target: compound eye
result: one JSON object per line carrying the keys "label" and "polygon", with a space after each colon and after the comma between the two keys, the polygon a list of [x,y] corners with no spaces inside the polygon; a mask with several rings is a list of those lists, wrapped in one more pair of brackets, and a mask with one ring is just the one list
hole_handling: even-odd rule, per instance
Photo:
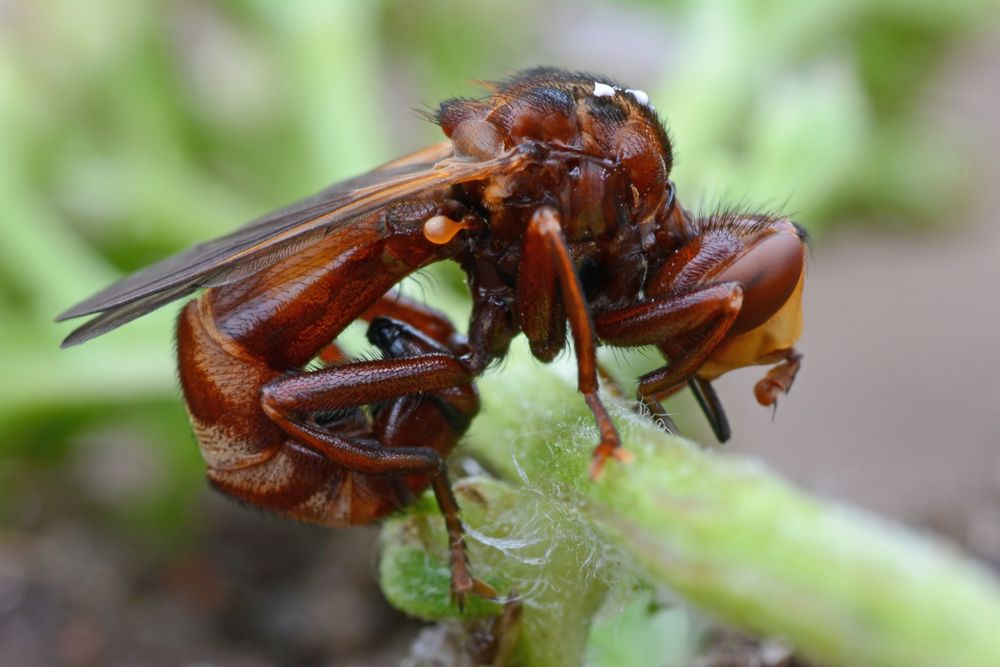
{"label": "compound eye", "polygon": [[616,158],[620,161],[627,173],[632,185],[636,187],[642,197],[658,193],[666,180],[668,170],[663,158],[662,148],[657,138],[644,122],[636,121],[622,126],[615,132],[611,145]]}
{"label": "compound eye", "polygon": [[792,295],[800,279],[805,263],[805,247],[799,235],[791,223],[783,223],[778,230],[763,237],[748,247],[746,251],[713,279],[720,282],[737,281],[744,287],[743,305],[729,333],[736,335],[755,329],[776,314]]}
{"label": "compound eye", "polygon": [[461,121],[454,129],[451,135],[456,154],[461,157],[467,157],[483,161],[496,157],[503,150],[503,141],[498,130],[489,121],[473,118]]}

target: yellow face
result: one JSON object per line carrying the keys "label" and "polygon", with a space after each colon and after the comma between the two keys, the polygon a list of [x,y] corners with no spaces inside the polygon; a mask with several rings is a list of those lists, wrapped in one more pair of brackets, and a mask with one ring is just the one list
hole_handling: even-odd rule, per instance
{"label": "yellow face", "polygon": [[729,371],[746,366],[776,363],[784,358],[787,352],[800,338],[803,326],[802,305],[802,294],[805,276],[804,265],[793,292],[776,313],[758,326],[744,333],[726,338],[715,350],[709,359],[697,373],[698,377],[705,380],[712,380]]}

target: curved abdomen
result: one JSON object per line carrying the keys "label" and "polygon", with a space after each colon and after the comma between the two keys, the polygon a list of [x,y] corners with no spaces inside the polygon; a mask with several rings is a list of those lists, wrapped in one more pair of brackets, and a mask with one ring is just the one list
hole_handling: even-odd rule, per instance
{"label": "curved abdomen", "polygon": [[[261,410],[261,387],[279,376],[300,371],[325,346],[404,276],[432,260],[440,248],[399,239],[385,241],[355,234],[346,249],[342,238],[331,237],[246,279],[209,290],[184,308],[178,322],[177,337],[180,380],[193,430],[198,440],[213,487],[241,501],[303,521],[332,525],[367,523],[398,508],[409,498],[405,487],[392,477],[354,474],[291,438]],[[372,424],[350,435],[375,441]]]}

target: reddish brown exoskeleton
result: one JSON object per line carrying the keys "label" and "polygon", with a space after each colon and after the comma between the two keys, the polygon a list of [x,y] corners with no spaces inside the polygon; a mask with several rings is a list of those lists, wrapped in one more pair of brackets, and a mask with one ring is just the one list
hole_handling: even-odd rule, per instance
{"label": "reddish brown exoskeleton", "polygon": [[[457,508],[443,462],[479,409],[473,382],[523,332],[535,357],[548,363],[566,346],[567,323],[580,371],[577,383],[600,429],[591,469],[596,478],[608,457],[624,458],[616,429],[598,394],[597,346],[657,346],[670,362],[639,379],[638,400],[660,414],[657,401],[687,385],[692,388],[721,441],[730,431],[709,381],[731,369],[754,364],[777,364],[755,388],[758,401],[767,406],[791,386],[801,359],[792,347],[800,335],[805,233],[793,223],[773,216],[727,213],[695,218],[679,205],[670,177],[671,144],[645,94],[590,75],[541,67],[492,86],[486,99],[449,99],[434,117],[450,140],[395,161],[136,273],[64,313],[60,319],[98,314],[68,337],[64,345],[78,344],[205,287],[180,314],[177,333],[181,385],[213,486],[229,496],[296,519],[328,525],[364,524],[383,517],[431,485],[451,537],[452,593],[461,604],[469,592],[493,592],[469,574]],[[433,262],[455,260],[466,272],[474,304],[466,338],[441,315],[392,291],[401,279]],[[345,327],[359,318],[369,322],[368,338],[383,354],[380,360],[349,360],[334,342]]]}

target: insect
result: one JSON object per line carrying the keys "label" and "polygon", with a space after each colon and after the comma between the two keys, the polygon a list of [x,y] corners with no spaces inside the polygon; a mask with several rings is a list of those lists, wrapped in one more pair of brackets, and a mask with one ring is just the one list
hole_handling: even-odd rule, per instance
{"label": "insect", "polygon": [[[801,358],[793,346],[800,334],[806,234],[789,219],[737,211],[697,217],[681,207],[670,179],[672,146],[646,94],[593,75],[538,67],[492,85],[483,99],[449,99],[432,115],[449,139],[376,169],[137,272],[63,313],[59,320],[96,315],[69,335],[63,346],[79,344],[202,288],[204,292],[182,308],[176,329],[180,384],[212,485],[226,495],[296,519],[334,526],[372,522],[390,513],[430,486],[445,518],[449,539],[453,598],[461,605],[470,593],[494,594],[470,574],[459,517],[444,461],[479,410],[473,380],[504,354],[515,335],[524,334],[536,359],[550,362],[572,337],[578,368],[578,386],[600,430],[590,469],[596,479],[608,458],[628,459],[598,391],[597,346],[657,346],[668,362],[638,380],[638,401],[662,416],[658,401],[686,386],[692,389],[720,441],[729,438],[729,425],[710,381],[731,369],[754,364],[775,365],[754,388],[758,402],[771,406],[793,383]],[[394,288],[407,275],[443,259],[456,261],[466,274],[473,305],[466,337],[432,308],[402,297]],[[369,323],[367,336],[382,358],[352,361],[337,344],[338,334],[358,318]]]}

